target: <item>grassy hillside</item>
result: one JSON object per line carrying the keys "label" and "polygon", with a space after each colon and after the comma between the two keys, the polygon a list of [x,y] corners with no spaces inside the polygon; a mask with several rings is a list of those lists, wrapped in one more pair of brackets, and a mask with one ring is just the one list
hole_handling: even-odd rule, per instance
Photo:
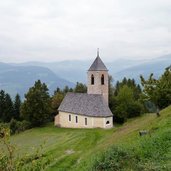
{"label": "grassy hillside", "polygon": [[[26,153],[30,153],[31,154],[35,152],[35,148],[39,147],[45,140],[45,145],[42,151],[45,153],[46,157],[50,159],[50,163],[46,169],[46,170],[50,171],[55,170],[84,170],[93,164],[93,159],[101,153],[110,147],[114,145],[126,148],[135,147],[139,146],[140,143],[146,141],[148,142],[152,138],[157,135],[161,135],[166,131],[171,133],[171,106],[161,112],[161,117],[158,117],[154,114],[147,114],[142,116],[135,119],[130,120],[122,126],[117,126],[114,128],[109,130],[97,129],[73,129],[55,128],[52,123],[45,127],[32,129],[24,132],[17,135],[12,136],[12,142],[16,144],[18,148],[18,153],[21,156]],[[141,138],[138,134],[139,130],[145,130],[143,129],[151,131],[151,136],[147,135]],[[171,147],[167,150],[167,154],[168,160],[162,162],[169,167],[171,163],[169,162],[171,158]]]}

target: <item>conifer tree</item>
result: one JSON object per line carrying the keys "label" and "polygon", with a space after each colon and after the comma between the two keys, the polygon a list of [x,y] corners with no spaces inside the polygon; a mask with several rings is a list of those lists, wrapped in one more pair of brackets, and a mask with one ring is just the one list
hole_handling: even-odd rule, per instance
{"label": "conifer tree", "polygon": [[69,87],[67,86],[65,86],[63,90],[63,91],[65,95],[68,91],[69,93]]}
{"label": "conifer tree", "polygon": [[0,93],[0,121],[4,120],[3,119],[3,116],[5,108],[5,91],[1,90]]}
{"label": "conifer tree", "polygon": [[77,82],[76,86],[74,90],[74,92],[81,93],[86,93],[87,91],[87,86],[84,84]]}
{"label": "conifer tree", "polygon": [[14,113],[13,104],[12,100],[9,94],[7,94],[9,93],[5,94],[5,101],[4,110],[2,118],[3,122],[10,122],[10,120],[14,117]]}
{"label": "conifer tree", "polygon": [[20,114],[21,100],[19,95],[18,93],[15,97],[14,104],[14,119],[19,120],[20,118]]}
{"label": "conifer tree", "polygon": [[40,126],[46,122],[47,122],[50,117],[51,109],[51,100],[48,91],[48,89],[45,83],[41,83],[41,81],[39,80],[35,82],[34,86],[30,88],[28,92],[25,96],[25,98],[24,102],[21,107],[21,113],[24,119],[30,122],[31,122],[32,126]]}

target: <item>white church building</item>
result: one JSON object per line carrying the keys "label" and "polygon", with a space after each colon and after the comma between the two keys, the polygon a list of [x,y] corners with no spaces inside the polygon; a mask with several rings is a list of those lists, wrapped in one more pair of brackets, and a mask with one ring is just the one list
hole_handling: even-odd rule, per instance
{"label": "white church building", "polygon": [[55,126],[61,127],[72,128],[112,128],[113,126],[113,115],[108,105],[109,87],[109,79],[108,70],[105,65],[102,61],[99,56],[99,51],[95,60],[91,66],[90,67],[87,73],[87,93],[67,93],[61,104],[58,109],[59,113],[59,114],[55,116]]}

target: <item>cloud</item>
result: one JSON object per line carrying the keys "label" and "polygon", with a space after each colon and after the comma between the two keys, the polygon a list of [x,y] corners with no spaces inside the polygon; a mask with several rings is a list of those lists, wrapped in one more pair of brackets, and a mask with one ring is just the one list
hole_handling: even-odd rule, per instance
{"label": "cloud", "polygon": [[102,57],[106,60],[113,60],[120,57],[135,58],[153,58],[164,54],[171,53],[171,20],[168,19],[171,15],[171,0],[145,0],[141,1],[133,0],[78,0],[28,0],[5,0],[0,3],[0,61],[9,62],[20,62],[33,60],[42,61],[55,61],[67,59],[87,59],[94,58],[96,53],[96,48],[100,47]]}

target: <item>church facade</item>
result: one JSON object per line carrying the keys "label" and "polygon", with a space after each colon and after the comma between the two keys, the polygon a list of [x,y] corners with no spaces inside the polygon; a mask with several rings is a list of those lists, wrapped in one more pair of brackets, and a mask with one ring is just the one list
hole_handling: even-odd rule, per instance
{"label": "church facade", "polygon": [[90,67],[87,73],[87,93],[67,93],[61,104],[58,109],[59,113],[59,114],[55,116],[55,126],[61,127],[72,128],[112,128],[113,126],[113,115],[109,108],[108,104],[109,86],[109,80],[108,71],[106,67],[102,61],[99,56],[99,53],[97,53],[97,57],[93,63]]}

